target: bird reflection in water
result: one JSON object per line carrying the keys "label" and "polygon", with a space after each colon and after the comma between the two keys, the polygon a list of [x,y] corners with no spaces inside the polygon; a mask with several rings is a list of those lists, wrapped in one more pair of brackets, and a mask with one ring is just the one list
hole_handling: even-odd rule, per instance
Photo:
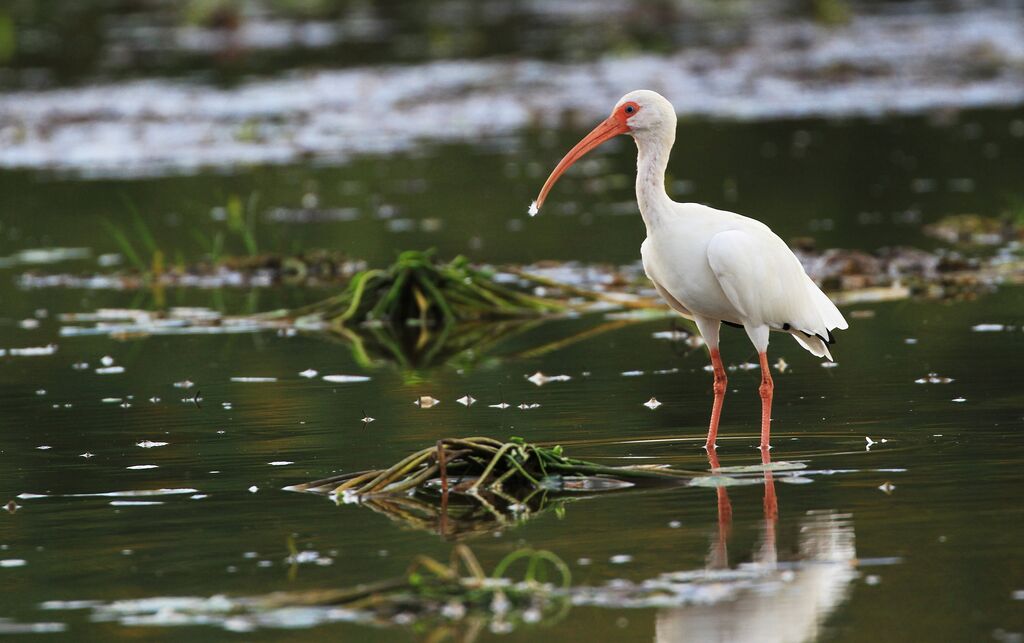
{"label": "bird reflection in water", "polygon": [[[659,643],[673,643],[678,641],[727,642],[743,641],[772,642],[813,640],[829,614],[843,602],[857,573],[853,526],[849,516],[832,511],[809,512],[801,521],[797,560],[779,563],[776,536],[779,511],[769,450],[763,449],[762,464],[764,468],[763,529],[760,546],[752,555],[752,560],[733,568],[729,564],[728,542],[732,531],[732,507],[726,485],[717,485],[718,526],[700,582],[708,590],[702,599],[688,601],[681,606],[660,610],[657,615],[655,640]],[[710,449],[709,460],[712,473],[722,471],[715,449]],[[696,580],[691,572],[686,575],[689,581]]]}

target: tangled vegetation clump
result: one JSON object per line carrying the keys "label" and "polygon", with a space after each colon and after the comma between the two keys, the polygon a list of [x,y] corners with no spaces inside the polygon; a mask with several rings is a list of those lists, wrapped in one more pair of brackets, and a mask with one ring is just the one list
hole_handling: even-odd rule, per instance
{"label": "tangled vegetation clump", "polygon": [[334,327],[350,327],[361,323],[388,324],[393,326],[446,327],[458,322],[526,317],[565,312],[571,308],[566,302],[532,295],[497,283],[492,273],[472,266],[466,258],[460,256],[447,263],[436,261],[432,252],[408,251],[400,254],[395,263],[385,269],[369,269],[355,275],[344,292],[328,299],[290,312],[292,318],[322,321]]}
{"label": "tangled vegetation clump", "polygon": [[[561,488],[569,490],[591,490],[595,487],[630,485],[622,479],[673,480],[690,481],[694,473],[665,467],[610,467],[583,460],[566,457],[561,446],[543,447],[515,437],[506,442],[487,437],[443,438],[434,446],[415,452],[386,469],[355,472],[288,488],[288,490],[330,492],[340,499],[360,500],[379,494],[398,494],[424,488],[436,479],[443,493],[454,492],[478,497],[484,491],[513,502],[518,502],[513,495],[525,490]],[[609,485],[587,481],[592,477]]]}

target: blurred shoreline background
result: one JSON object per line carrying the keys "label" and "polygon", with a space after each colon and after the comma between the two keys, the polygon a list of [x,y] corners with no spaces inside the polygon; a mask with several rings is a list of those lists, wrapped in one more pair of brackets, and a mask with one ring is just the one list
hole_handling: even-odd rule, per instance
{"label": "blurred shoreline background", "polygon": [[337,2],[325,0],[57,1],[14,1],[0,7],[0,167],[60,170],[95,176],[157,175],[248,164],[282,164],[312,159],[345,160],[356,154],[408,151],[424,141],[488,143],[534,127],[587,126],[626,90],[646,86],[670,96],[681,115],[716,119],[769,120],[815,117],[869,117],[928,113],[942,119],[963,108],[1011,107],[1024,104],[1024,2],[785,0],[763,2],[682,0],[512,2],[457,0],[442,2]]}

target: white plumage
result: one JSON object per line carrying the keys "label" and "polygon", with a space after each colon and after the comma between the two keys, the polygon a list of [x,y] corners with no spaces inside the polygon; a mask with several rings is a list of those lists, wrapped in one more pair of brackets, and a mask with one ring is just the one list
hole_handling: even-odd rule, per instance
{"label": "white plumage", "polygon": [[715,398],[707,445],[714,448],[726,379],[718,350],[720,323],[742,326],[758,352],[762,369],[762,408],[761,447],[767,449],[773,384],[765,356],[771,330],[790,334],[814,356],[832,358],[828,345],[834,342],[832,331],[849,327],[839,310],[807,275],[799,261],[786,244],[763,223],[747,217],[698,204],[673,202],[665,192],[664,177],[676,130],[676,114],[670,103],[655,91],[641,90],[629,93],[618,102],[610,117],[599,125],[564,157],[546,182],[536,202],[529,209],[535,215],[558,177],[576,160],[601,143],[619,134],[631,134],[638,148],[636,194],[648,235],[641,248],[644,270],[666,302],[679,313],[695,321],[710,350],[715,372]]}

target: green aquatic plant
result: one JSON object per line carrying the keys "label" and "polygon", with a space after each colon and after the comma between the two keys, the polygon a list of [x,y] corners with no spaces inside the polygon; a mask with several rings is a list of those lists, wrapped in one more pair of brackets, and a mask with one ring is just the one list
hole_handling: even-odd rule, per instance
{"label": "green aquatic plant", "polygon": [[356,274],[342,293],[312,305],[286,312],[291,318],[321,321],[336,329],[367,323],[389,324],[393,327],[444,328],[459,322],[530,317],[566,312],[574,308],[568,302],[529,294],[497,283],[493,272],[472,266],[466,258],[460,256],[446,263],[437,260],[432,251],[407,251],[400,254],[392,265],[383,269],[369,269]]}
{"label": "green aquatic plant", "polygon": [[[102,219],[101,223],[107,231],[127,261],[141,274],[150,274],[158,276],[164,271],[164,260],[165,254],[158,245],[148,225],[132,201],[122,195],[122,199],[131,216],[133,233],[129,233],[126,228],[118,226],[108,219]],[[136,251],[136,243],[141,248],[143,252]]]}

